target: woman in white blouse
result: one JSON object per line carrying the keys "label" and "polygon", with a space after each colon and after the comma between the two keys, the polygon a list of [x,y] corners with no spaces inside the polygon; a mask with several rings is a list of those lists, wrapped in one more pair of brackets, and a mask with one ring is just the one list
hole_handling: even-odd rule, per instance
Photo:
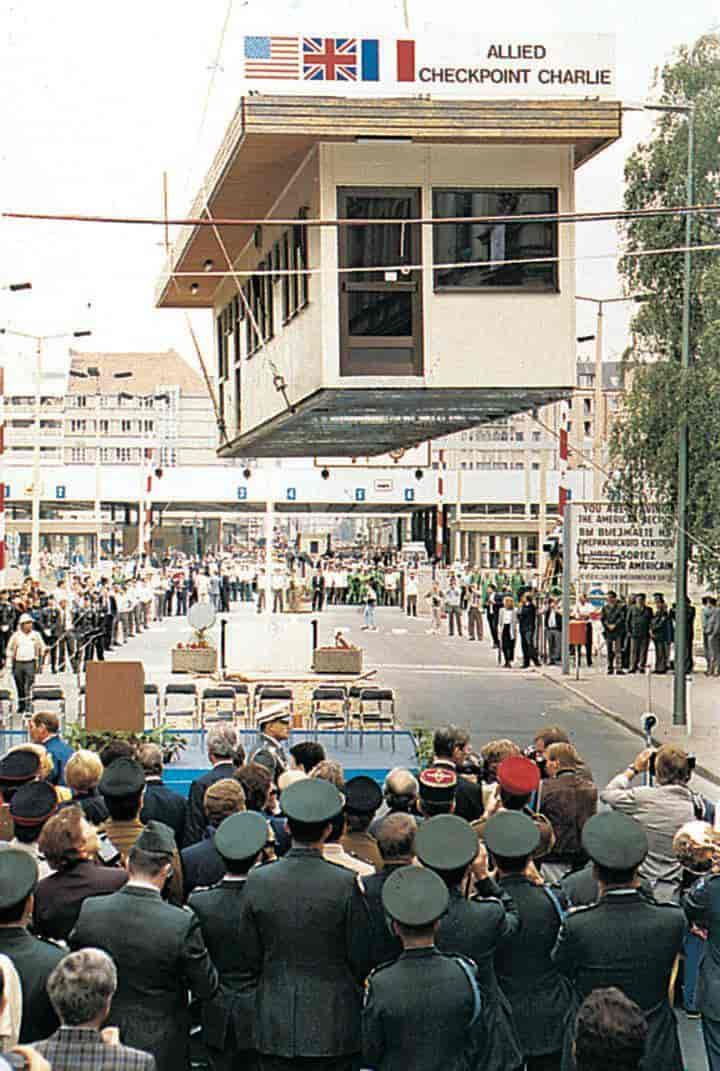
{"label": "woman in white blouse", "polygon": [[500,636],[505,668],[511,668],[514,658],[518,626],[517,610],[512,596],[506,596],[503,601],[503,605],[499,612],[497,627]]}

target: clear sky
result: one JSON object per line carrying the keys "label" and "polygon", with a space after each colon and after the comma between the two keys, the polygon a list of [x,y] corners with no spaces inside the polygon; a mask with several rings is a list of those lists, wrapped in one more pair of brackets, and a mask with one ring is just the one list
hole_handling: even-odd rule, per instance
{"label": "clear sky", "polygon": [[[234,0],[229,18],[221,64],[202,124],[214,59],[228,8],[227,0],[127,0],[120,6],[82,0],[65,2],[5,0],[0,15],[0,98],[2,102],[0,149],[0,202],[5,210],[154,216],[162,214],[162,173],[168,171],[171,214],[184,215],[239,99],[240,35],[250,28],[275,32],[307,26],[309,32],[404,30],[401,0],[367,0],[361,5],[343,0]],[[77,340],[77,349],[152,351],[174,347],[192,362],[194,354],[181,311],[155,310],[152,290],[163,262],[162,231],[156,228],[5,222],[0,229],[0,283],[32,279],[33,293],[0,294],[0,324],[37,333],[92,328],[93,339]],[[549,4],[518,0],[511,6],[451,0],[441,6],[446,27],[491,32],[512,40],[513,33],[603,32],[616,34],[619,96],[624,100],[641,100],[651,95],[654,69],[669,58],[673,48],[717,27],[718,0],[696,0],[680,5],[648,0],[605,0],[601,3],[555,0]],[[579,170],[577,178],[577,209],[601,209],[621,206],[623,159],[650,127],[647,116],[628,115],[622,141]],[[613,260],[591,260],[577,265],[578,292],[603,297],[620,293]],[[617,233],[611,223],[578,227],[577,248],[580,256],[614,251]],[[609,309],[606,325],[606,357],[620,353],[626,341],[626,308]],[[413,33],[437,22],[437,5],[427,0],[406,0]],[[210,313],[205,311],[194,318],[206,357],[213,366]],[[578,334],[592,333],[595,324],[590,306],[578,309]],[[67,345],[57,343],[49,349],[49,366],[62,363]],[[5,360],[18,350],[5,339]]]}

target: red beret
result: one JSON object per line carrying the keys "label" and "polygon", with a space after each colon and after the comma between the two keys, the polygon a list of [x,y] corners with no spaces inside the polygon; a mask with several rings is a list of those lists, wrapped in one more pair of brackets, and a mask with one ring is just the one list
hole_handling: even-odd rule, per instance
{"label": "red beret", "polygon": [[540,772],[538,766],[528,758],[521,756],[509,756],[500,763],[497,770],[497,779],[502,789],[510,795],[517,796],[524,796],[532,794],[538,788],[540,780]]}

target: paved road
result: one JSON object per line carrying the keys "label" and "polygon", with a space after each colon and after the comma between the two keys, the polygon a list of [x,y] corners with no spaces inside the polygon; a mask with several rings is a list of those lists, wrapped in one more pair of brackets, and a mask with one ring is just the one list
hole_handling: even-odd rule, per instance
{"label": "paved road", "polygon": [[[525,747],[543,724],[560,723],[568,729],[577,748],[590,765],[600,786],[626,765],[641,747],[640,738],[533,671],[500,668],[489,641],[471,642],[466,638],[427,635],[428,619],[409,619],[398,609],[380,608],[377,613],[378,632],[361,631],[362,615],[355,607],[331,608],[317,615],[320,644],[332,642],[333,629],[341,625],[348,629],[348,639],[364,648],[366,668],[376,669],[376,680],[396,690],[399,713],[405,725],[431,728],[454,721],[470,730],[476,747],[493,738],[510,737]],[[152,627],[113,655],[120,658],[143,658],[147,678],[162,685],[169,680],[170,647],[179,640],[189,639],[185,619],[173,618]],[[678,1015],[687,1071],[707,1071],[698,1022],[690,1022],[682,1014]],[[246,605],[230,614],[230,628],[239,629],[250,645],[258,621],[252,607]],[[715,798],[719,789],[697,780],[693,786]],[[66,674],[63,681],[70,698],[74,696],[74,679]],[[311,629],[309,616],[297,625]],[[53,679],[46,673],[42,680]]]}

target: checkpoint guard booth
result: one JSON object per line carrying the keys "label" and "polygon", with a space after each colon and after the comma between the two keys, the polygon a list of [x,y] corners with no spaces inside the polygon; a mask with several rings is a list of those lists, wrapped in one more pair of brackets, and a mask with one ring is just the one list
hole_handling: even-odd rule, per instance
{"label": "checkpoint guard booth", "polygon": [[365,456],[393,451],[568,396],[575,377],[575,227],[561,218],[575,209],[575,172],[621,134],[621,107],[615,98],[613,40],[600,35],[571,35],[510,44],[470,33],[460,38],[327,38],[289,34],[244,37],[241,101],[189,215],[195,221],[179,233],[157,291],[158,307],[212,310],[215,322],[217,388],[224,428],[218,450],[222,457]]}

